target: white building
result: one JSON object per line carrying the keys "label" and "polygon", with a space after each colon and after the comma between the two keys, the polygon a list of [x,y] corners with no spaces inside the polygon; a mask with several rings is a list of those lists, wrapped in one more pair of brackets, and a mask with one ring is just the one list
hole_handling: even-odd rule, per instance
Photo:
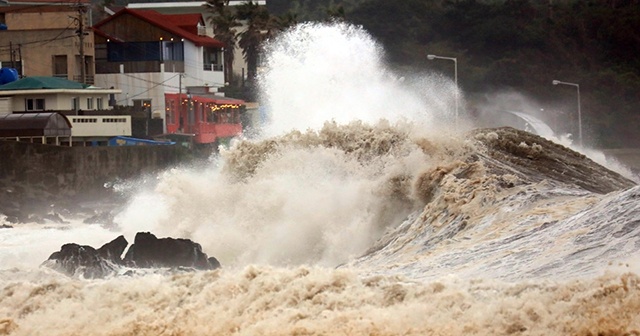
{"label": "white building", "polygon": [[96,85],[107,87],[118,87],[123,93],[116,95],[116,105],[132,106],[147,110],[153,115],[166,119],[165,93],[186,93],[186,87],[202,87],[213,93],[224,84],[223,61],[223,44],[214,38],[198,33],[206,24],[201,14],[162,14],[153,10],[124,8],[94,26],[96,49]]}
{"label": "white building", "polygon": [[[27,140],[33,142],[60,144],[60,136],[55,135],[55,141],[47,140],[45,135],[33,135],[29,129],[35,121],[47,125],[51,124],[52,120],[59,124],[59,118],[67,118],[71,131],[70,137],[66,133],[61,136],[64,142],[71,145],[71,143],[85,145],[90,142],[105,144],[108,139],[115,136],[132,136],[131,116],[104,114],[113,108],[108,104],[112,96],[122,91],[115,89],[102,89],[55,77],[28,77],[0,86],[0,116],[14,115],[6,120],[25,127],[21,130],[17,128],[12,130],[12,136],[4,137],[22,141]],[[58,112],[67,117],[55,117]],[[99,113],[102,115],[87,115],[91,113]],[[32,115],[33,118],[26,118]]]}
{"label": "white building", "polygon": [[106,89],[89,86],[57,77],[45,77],[36,76],[25,78],[0,86],[0,114],[6,114],[16,112],[38,112],[55,111],[67,114],[74,114],[81,110],[85,111],[98,110],[108,110],[112,108],[109,104],[110,97],[122,91],[115,89]]}
{"label": "white building", "polygon": [[[202,27],[198,29],[199,34],[211,37],[214,37],[214,33],[212,21],[214,14],[209,4],[205,1],[191,1],[187,2],[162,2],[140,3],[129,3],[127,7],[133,9],[151,9],[163,14],[188,14],[197,13],[202,15],[203,19]],[[239,77],[243,75],[246,79],[247,71],[247,64],[244,58],[242,49],[237,46],[234,52],[233,71],[234,75]],[[230,0],[228,6],[233,9],[235,7],[247,3],[247,0]],[[247,26],[244,24],[235,28],[238,34],[246,31]],[[253,0],[252,3],[261,6],[266,6],[267,0]]]}

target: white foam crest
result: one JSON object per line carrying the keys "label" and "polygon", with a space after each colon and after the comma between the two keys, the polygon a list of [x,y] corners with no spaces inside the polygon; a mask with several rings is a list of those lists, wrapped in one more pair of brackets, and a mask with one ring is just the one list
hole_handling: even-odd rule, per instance
{"label": "white foam crest", "polygon": [[465,281],[452,277],[417,284],[400,277],[360,277],[354,271],[301,267],[294,269],[273,269],[265,267],[249,267],[235,272],[222,271],[202,272],[170,276],[152,275],[111,279],[107,281],[81,281],[56,277],[45,277],[29,281],[8,281],[0,271],[0,333],[14,335],[294,335],[300,334],[363,335],[495,335],[517,334],[540,335],[636,334],[640,324],[638,315],[639,277],[628,274],[614,274],[592,280],[555,282],[533,281],[511,284],[488,280]]}
{"label": "white foam crest", "polygon": [[69,243],[76,243],[82,245],[88,245],[97,248],[117,237],[113,232],[99,225],[89,225],[79,222],[67,224],[21,224],[9,229],[2,230],[0,237],[0,270],[14,267],[28,269],[36,268],[46,260],[54,251],[59,251],[62,245]]}
{"label": "white foam crest", "polygon": [[312,146],[283,148],[263,162],[253,175],[245,181],[239,182],[230,179],[216,168],[200,170],[171,170],[162,175],[156,187],[133,198],[129,205],[115,220],[131,242],[137,231],[150,231],[157,235],[190,238],[201,244],[205,253],[214,256],[227,266],[261,263],[280,265],[316,264],[335,266],[363,252],[381,233],[387,223],[381,222],[380,213],[385,197],[373,192],[385,179],[385,174],[395,174],[404,169],[419,169],[426,159],[418,150],[402,158],[375,159],[364,164],[351,155],[338,149]]}
{"label": "white foam crest", "polygon": [[433,122],[434,111],[425,104],[426,95],[436,101],[443,101],[438,97],[444,90],[451,91],[451,87],[437,90],[422,83],[414,83],[412,87],[402,77],[391,72],[383,62],[383,49],[361,28],[344,23],[303,23],[282,34],[268,44],[264,70],[259,79],[262,95],[262,102],[269,111],[270,123],[262,130],[265,136],[274,136],[293,130],[319,129],[326,121],[333,120],[340,124],[355,120],[373,123],[383,118],[393,122],[402,119],[417,120],[427,125]]}

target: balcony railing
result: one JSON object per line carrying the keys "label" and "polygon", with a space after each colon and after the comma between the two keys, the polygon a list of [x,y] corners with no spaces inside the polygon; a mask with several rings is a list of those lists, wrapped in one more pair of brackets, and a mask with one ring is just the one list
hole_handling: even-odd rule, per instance
{"label": "balcony railing", "polygon": [[161,64],[164,63],[164,72],[173,72],[180,73],[184,72],[184,62],[180,61],[166,61],[162,62],[158,61],[140,61],[138,62],[96,62],[96,73],[99,74],[120,73],[120,65],[123,65],[123,73],[156,73],[161,72]]}
{"label": "balcony railing", "polygon": [[[84,84],[88,84],[91,85],[95,84],[95,77],[92,75],[85,75],[85,80]],[[73,78],[74,81],[78,82],[82,82],[82,76],[78,75],[75,75]]]}
{"label": "balcony railing", "polygon": [[215,71],[222,72],[223,70],[223,65],[221,64],[205,64],[204,63],[203,68],[205,71]]}

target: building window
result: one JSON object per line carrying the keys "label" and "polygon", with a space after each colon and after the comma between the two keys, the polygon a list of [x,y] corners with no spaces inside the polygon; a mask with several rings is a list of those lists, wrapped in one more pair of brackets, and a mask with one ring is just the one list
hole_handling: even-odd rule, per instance
{"label": "building window", "polygon": [[27,98],[29,99],[25,99],[25,110],[28,111],[44,111],[45,109],[45,99],[35,99]]}
{"label": "building window", "polygon": [[87,108],[88,110],[92,110],[94,108],[93,105],[93,98],[87,98]]}
{"label": "building window", "polygon": [[163,48],[163,53],[162,57],[164,61],[184,61],[184,49],[183,42],[174,42],[166,41],[162,42]]}
{"label": "building window", "polygon": [[79,106],[79,99],[77,97],[73,97],[71,102],[72,110],[74,111],[78,111],[80,107]]}
{"label": "building window", "polygon": [[67,78],[68,74],[67,56],[65,55],[54,55],[53,58],[53,77]]}
{"label": "building window", "polygon": [[125,118],[102,118],[102,122],[105,123],[126,123],[127,121],[127,119]]}
{"label": "building window", "polygon": [[103,98],[96,98],[97,111],[98,110],[103,110]]}
{"label": "building window", "polygon": [[97,123],[97,118],[72,118],[72,121],[75,123]]}

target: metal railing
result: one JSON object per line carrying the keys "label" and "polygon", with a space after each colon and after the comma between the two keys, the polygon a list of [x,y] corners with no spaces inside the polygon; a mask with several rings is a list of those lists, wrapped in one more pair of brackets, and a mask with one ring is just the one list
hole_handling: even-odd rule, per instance
{"label": "metal railing", "polygon": [[[85,75],[85,83],[83,84],[87,84],[91,85],[95,84],[95,77],[92,75]],[[82,76],[78,75],[73,76],[73,80],[78,82],[82,82]]]}
{"label": "metal railing", "polygon": [[164,63],[164,68],[165,72],[175,72],[179,73],[184,72],[184,61],[166,61],[162,62],[158,61],[141,61],[139,62],[96,62],[96,73],[100,74],[115,73],[120,73],[120,65],[123,65],[123,73],[154,73],[161,72],[161,64]]}
{"label": "metal railing", "polygon": [[217,71],[222,72],[223,70],[223,65],[221,64],[204,64],[203,66],[203,70],[208,71]]}

